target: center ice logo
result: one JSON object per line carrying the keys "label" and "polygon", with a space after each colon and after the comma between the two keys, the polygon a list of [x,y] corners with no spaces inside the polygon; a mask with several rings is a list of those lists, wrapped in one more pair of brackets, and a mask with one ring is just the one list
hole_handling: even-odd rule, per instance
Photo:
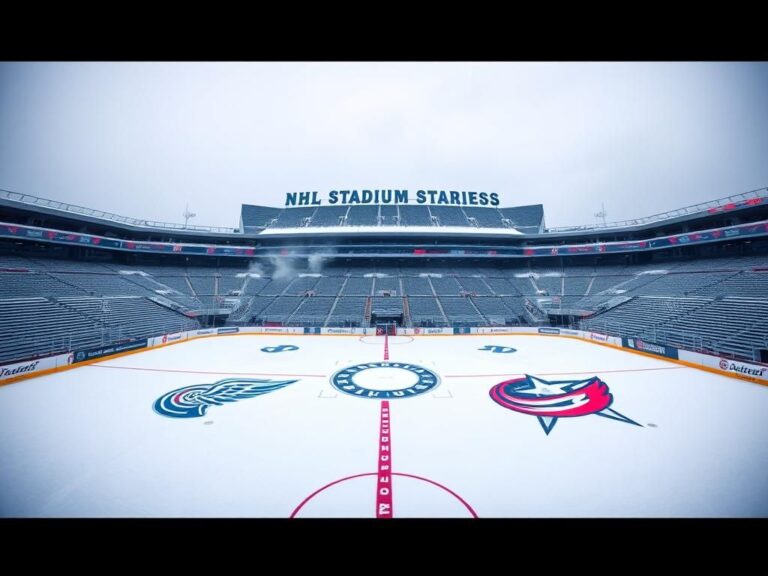
{"label": "center ice logo", "polygon": [[550,433],[559,418],[584,416],[592,414],[639,426],[641,425],[627,417],[609,408],[613,402],[613,397],[606,383],[596,376],[584,380],[548,381],[528,375],[524,377],[507,380],[491,388],[490,395],[495,402],[508,409],[537,417],[546,434]]}
{"label": "center ice logo", "polygon": [[171,391],[157,399],[153,407],[158,414],[169,417],[178,418],[191,418],[204,416],[209,406],[214,405],[219,406],[228,402],[232,402],[265,394],[282,388],[298,380],[283,380],[237,379],[233,378],[218,381],[212,384],[204,384],[189,386]]}
{"label": "center ice logo", "polygon": [[339,391],[355,396],[371,399],[393,399],[420,395],[430,391],[439,385],[440,379],[436,373],[426,368],[408,363],[383,361],[356,365],[345,368],[335,373],[331,378],[331,384]]}

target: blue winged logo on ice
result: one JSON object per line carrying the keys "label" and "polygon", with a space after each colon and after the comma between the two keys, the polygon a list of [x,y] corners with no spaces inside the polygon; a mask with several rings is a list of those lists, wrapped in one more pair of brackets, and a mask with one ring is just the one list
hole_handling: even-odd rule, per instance
{"label": "blue winged logo on ice", "polygon": [[210,406],[220,406],[224,404],[258,396],[278,390],[298,381],[295,380],[243,379],[231,378],[218,381],[212,384],[202,384],[189,386],[170,391],[156,400],[153,407],[156,412],[161,415],[174,418],[192,418],[204,416]]}

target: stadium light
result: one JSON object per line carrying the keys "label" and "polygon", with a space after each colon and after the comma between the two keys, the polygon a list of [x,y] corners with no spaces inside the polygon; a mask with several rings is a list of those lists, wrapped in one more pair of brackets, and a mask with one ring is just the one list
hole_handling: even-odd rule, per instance
{"label": "stadium light", "polygon": [[597,218],[602,218],[603,222],[603,226],[606,226],[606,216],[607,214],[604,207],[604,203],[601,203],[601,211],[598,212],[593,215]]}
{"label": "stadium light", "polygon": [[195,213],[191,213],[189,210],[188,203],[187,203],[183,216],[185,219],[185,223],[184,227],[187,228],[188,222],[189,219],[195,217],[196,215]]}

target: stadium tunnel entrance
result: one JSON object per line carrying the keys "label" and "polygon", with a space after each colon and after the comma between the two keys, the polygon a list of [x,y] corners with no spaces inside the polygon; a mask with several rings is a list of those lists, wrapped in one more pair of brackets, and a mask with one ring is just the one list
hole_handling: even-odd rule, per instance
{"label": "stadium tunnel entrance", "polygon": [[371,314],[371,325],[377,326],[391,326],[393,330],[396,327],[400,327],[404,325],[402,313],[396,314],[385,312],[378,313],[373,311]]}

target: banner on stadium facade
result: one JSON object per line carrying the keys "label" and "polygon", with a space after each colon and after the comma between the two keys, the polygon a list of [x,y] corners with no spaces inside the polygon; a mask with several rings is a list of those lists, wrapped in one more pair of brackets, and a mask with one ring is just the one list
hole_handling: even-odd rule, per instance
{"label": "banner on stadium facade", "polygon": [[509,333],[514,331],[518,331],[517,327],[474,327],[470,329],[470,333],[475,334],[502,334]]}
{"label": "banner on stadium facade", "polygon": [[768,382],[768,365],[761,364],[695,352],[681,349],[679,352],[679,358],[685,361],[707,367],[714,368],[735,376],[757,382]]}
{"label": "banner on stadium facade", "polygon": [[321,334],[354,334],[353,328],[347,328],[341,327],[335,328],[331,327],[329,328],[321,328]]}
{"label": "banner on stadium facade", "polygon": [[425,328],[427,327],[417,327],[413,328],[413,335],[426,335],[449,334],[454,334],[454,328],[448,327],[444,328],[434,327]]}
{"label": "banner on stadium facade", "polygon": [[746,376],[750,376],[763,379],[767,379],[768,367],[731,359],[719,358],[717,364],[720,369],[724,371]]}
{"label": "banner on stadium facade", "polygon": [[679,349],[668,346],[644,341],[638,338],[634,338],[622,337],[622,346],[626,348],[632,349],[654,354],[660,356],[676,359],[679,359],[678,350]]}
{"label": "banner on stadium facade", "polygon": [[230,334],[234,333],[249,334],[305,334],[305,327],[279,326],[249,326],[247,327],[226,327],[218,329],[220,334]]}
{"label": "banner on stadium facade", "polygon": [[538,333],[543,334],[554,334],[559,335],[560,333],[560,329],[558,328],[541,327],[539,328],[538,329]]}
{"label": "banner on stadium facade", "polygon": [[[325,201],[328,205],[345,205],[349,204],[370,205],[404,204],[450,206],[499,206],[499,198],[497,193],[466,191],[422,190],[411,191],[404,189],[366,189],[354,190],[332,190],[328,192]],[[323,199],[318,191],[307,191],[286,193],[285,207],[319,206],[323,205]]]}
{"label": "banner on stadium facade", "polygon": [[28,361],[13,363],[0,367],[0,381],[7,380],[35,373],[47,369],[52,368],[56,366],[56,359],[52,357]]}
{"label": "banner on stadium facade", "polygon": [[166,334],[161,336],[153,337],[148,340],[148,347],[158,346],[174,342],[185,340],[189,337],[187,332],[180,332],[176,333]]}
{"label": "banner on stadium facade", "polygon": [[225,327],[221,328],[218,328],[216,333],[219,334],[230,334],[239,333],[240,329],[237,327]]}
{"label": "banner on stadium facade", "polygon": [[560,329],[560,333],[563,335],[576,336],[582,336],[582,332],[581,331],[577,331],[564,329]]}
{"label": "banner on stadium facade", "polygon": [[[542,257],[583,254],[616,253],[653,250],[663,248],[712,242],[728,238],[742,238],[768,235],[768,221],[753,223],[638,241],[607,242],[561,246],[513,247],[488,250],[477,249],[417,248],[406,252],[413,255],[437,254],[458,257],[473,255],[487,257]],[[0,237],[35,239],[44,242],[69,245],[84,245],[112,250],[136,252],[216,256],[252,257],[270,254],[266,249],[257,249],[253,247],[153,242],[122,240],[77,233],[5,223],[0,223]],[[284,256],[306,257],[310,255],[303,250],[284,249],[279,253]],[[368,253],[366,248],[349,248],[344,251],[337,250],[336,255]]]}
{"label": "banner on stadium facade", "polygon": [[76,351],[73,354],[73,363],[77,363],[102,357],[116,354],[124,352],[149,347],[147,338],[131,342],[93,349]]}

